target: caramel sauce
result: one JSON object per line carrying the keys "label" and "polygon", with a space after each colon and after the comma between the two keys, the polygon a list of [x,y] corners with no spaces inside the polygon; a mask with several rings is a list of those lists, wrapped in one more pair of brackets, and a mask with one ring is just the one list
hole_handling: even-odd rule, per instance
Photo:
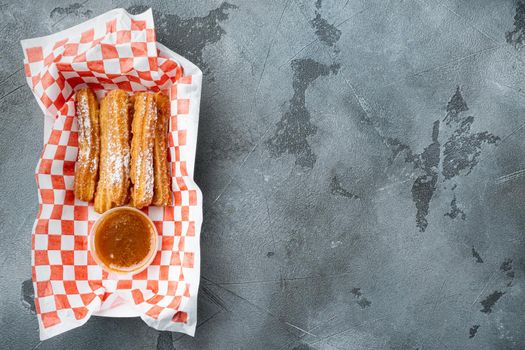
{"label": "caramel sauce", "polygon": [[120,208],[119,210],[108,214],[98,224],[94,238],[94,243],[97,256],[102,263],[111,269],[132,271],[135,266],[140,267],[140,264],[148,258],[150,252],[154,249],[153,244],[153,236],[155,232],[151,224],[146,217],[132,209]]}

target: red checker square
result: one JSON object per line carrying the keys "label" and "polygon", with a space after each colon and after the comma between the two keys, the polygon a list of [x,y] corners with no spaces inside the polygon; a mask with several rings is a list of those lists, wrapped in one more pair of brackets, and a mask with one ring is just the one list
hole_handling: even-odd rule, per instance
{"label": "red checker square", "polygon": [[69,43],[64,45],[64,49],[63,56],[76,56],[78,51],[78,48],[79,44],[75,43]]}
{"label": "red checker square", "polygon": [[180,257],[178,252],[174,252],[171,257],[170,265],[173,266],[181,266],[181,264]]}
{"label": "red checker square", "polygon": [[67,79],[67,82],[73,87],[77,86],[78,85],[83,83],[85,81],[80,77],[71,77]]}
{"label": "red checker square", "polygon": [[94,293],[86,293],[84,294],[80,294],[82,301],[85,304],[83,305],[88,305],[95,299],[97,295]]}
{"label": "red checker square", "polygon": [[117,289],[131,289],[132,287],[132,280],[119,280],[117,283]]}
{"label": "red checker square", "polygon": [[56,311],[51,312],[43,313],[40,315],[44,328],[48,328],[56,325],[61,323],[61,321]]}
{"label": "red checker square", "polygon": [[156,305],[152,307],[146,312],[146,315],[150,316],[152,318],[157,319],[160,313],[160,312],[164,310],[164,308]]}
{"label": "red checker square", "polygon": [[194,266],[194,254],[192,253],[184,253],[184,258],[183,264],[182,266],[186,268],[193,268]]}
{"label": "red checker square", "polygon": [[58,145],[59,142],[62,134],[62,131],[60,130],[52,130],[47,143],[49,144]]}
{"label": "red checker square", "polygon": [[173,85],[170,87],[170,91],[171,95],[170,94],[171,99],[173,99],[177,97],[177,85]]}
{"label": "red checker square", "polygon": [[65,101],[65,99],[61,93],[60,92],[54,102],[55,107],[58,109],[59,109],[64,105]]}
{"label": "red checker square", "polygon": [[74,251],[61,251],[61,257],[63,266],[64,265],[74,265]]}
{"label": "red checker square", "polygon": [[167,60],[160,65],[160,69],[164,72],[169,72],[177,68],[178,66],[174,61],[170,60]]}
{"label": "red checker square", "polygon": [[131,30],[137,30],[141,31],[146,29],[146,23],[145,21],[141,21],[133,20],[132,18],[131,23]]}
{"label": "red checker square", "polygon": [[50,219],[52,219],[56,220],[61,218],[62,216],[62,212],[63,206],[61,205],[55,204],[53,207],[50,217]]}
{"label": "red checker square", "polygon": [[80,40],[80,43],[88,43],[94,39],[94,29],[92,29],[82,32]]}
{"label": "red checker square", "polygon": [[[57,69],[62,72],[70,72],[75,71],[70,63],[61,62],[57,62],[56,65]],[[69,79],[75,79],[73,78],[69,78],[68,80],[69,82]]]}
{"label": "red checker square", "polygon": [[60,235],[51,234],[47,236],[48,240],[48,250],[60,250],[61,248],[61,235]]}
{"label": "red checker square", "polygon": [[77,250],[86,250],[87,248],[87,236],[75,236],[74,239],[74,249]]}
{"label": "red checker square", "polygon": [[67,38],[64,39],[59,41],[57,41],[53,47],[53,51],[54,50],[64,45],[69,39]]}
{"label": "red checker square", "polygon": [[74,233],[74,221],[72,220],[61,220],[61,230],[62,234],[67,235],[73,235]]}
{"label": "red checker square", "polygon": [[186,145],[186,131],[184,130],[179,130],[177,134],[178,140],[178,144],[179,146]]}
{"label": "red checker square", "polygon": [[146,41],[149,42],[155,42],[156,40],[156,34],[154,29],[146,29]]}
{"label": "red checker square", "polygon": [[67,295],[64,294],[54,295],[56,308],[58,310],[64,309],[68,309],[71,308]]}
{"label": "red checker square", "polygon": [[122,73],[126,73],[131,71],[133,68],[133,58],[120,58],[119,61],[120,65],[120,69]]}
{"label": "red checker square", "polygon": [[44,64],[45,66],[49,66],[53,61],[55,57],[53,53],[50,53],[44,60]]}
{"label": "red checker square", "polygon": [[42,103],[43,103],[46,108],[49,108],[53,103],[53,102],[45,93],[40,99]]}
{"label": "red checker square", "polygon": [[147,269],[146,269],[142,271],[141,272],[134,275],[133,274],[133,279],[136,280],[147,280],[148,275],[147,273]]}
{"label": "red checker square", "polygon": [[64,177],[60,175],[51,175],[51,180],[53,189],[65,189]]}
{"label": "red checker square", "polygon": [[[64,160],[65,158],[66,150],[66,146],[62,145],[58,145],[57,148],[55,152],[54,159],[59,160]],[[65,120],[67,124],[69,118]],[[66,127],[66,125],[63,126]]]}
{"label": "red checker square", "polygon": [[188,314],[185,312],[179,311],[177,312],[176,312],[172,319],[173,322],[178,323],[186,323],[188,319]]}
{"label": "red checker square", "polygon": [[49,220],[45,219],[39,219],[37,222],[35,229],[35,233],[38,234],[47,234],[48,232],[49,224]]}
{"label": "red checker square", "polygon": [[152,304],[156,304],[162,300],[163,298],[164,297],[160,295],[156,295],[147,300],[148,303]]}
{"label": "red checker square", "polygon": [[31,78],[32,84],[33,87],[37,85],[40,80],[40,74],[37,75]]}
{"label": "red checker square", "polygon": [[[83,53],[75,56],[73,60],[73,62],[86,62],[87,60],[86,56],[86,52]],[[92,72],[88,71],[85,71],[81,72],[76,72],[82,76],[93,76]]]}
{"label": "red checker square", "polygon": [[42,47],[34,47],[30,48],[27,48],[26,51],[26,55],[29,63],[32,63],[40,61],[43,59],[43,52]]}
{"label": "red checker square", "polygon": [[109,297],[111,294],[112,293],[105,292],[104,293],[101,298],[102,301],[106,301]]}
{"label": "red checker square", "polygon": [[127,91],[131,91],[132,89],[132,87],[130,83],[131,82],[125,81],[121,82],[118,82],[117,84],[118,88]]}
{"label": "red checker square", "polygon": [[86,307],[76,307],[78,308],[73,308],[73,311],[76,319],[78,320],[82,319],[87,316],[88,310]]}
{"label": "red checker square", "polygon": [[[62,90],[64,88],[65,84],[65,78],[61,75],[59,75],[57,79],[55,81],[57,84],[60,90]],[[58,95],[62,96],[62,94],[60,94]]]}
{"label": "red checker square", "polygon": [[148,80],[152,80],[151,72],[149,71],[137,71],[138,74],[141,79]]}
{"label": "red checker square", "polygon": [[63,130],[70,131],[71,131],[74,119],[74,117],[67,117],[64,122]]}
{"label": "red checker square", "polygon": [[147,56],[147,43],[143,42],[132,42],[131,45],[132,52],[135,57],[142,57]]}
{"label": "red checker square", "polygon": [[169,303],[167,307],[173,309],[178,309],[181,303],[182,299],[180,296],[175,296],[171,302]]}
{"label": "red checker square", "polygon": [[189,209],[191,209],[187,206],[182,206],[181,211],[182,220],[185,221],[189,221]]}
{"label": "red checker square", "polygon": [[186,236],[195,236],[195,224],[194,222],[190,222],[188,226],[188,229],[186,233]]}
{"label": "red checker square", "polygon": [[75,206],[74,209],[74,219],[80,221],[84,221],[88,219],[88,207],[86,206]]}
{"label": "red checker square", "polygon": [[175,236],[181,236],[182,234],[182,223],[179,221],[178,221],[174,223],[175,231]]}
{"label": "red checker square", "polygon": [[88,279],[87,266],[74,266],[75,278],[77,280],[86,280]]}
{"label": "red checker square", "polygon": [[185,237],[181,237],[179,241],[178,247],[178,251],[183,252],[185,249]]}
{"label": "red checker square", "polygon": [[135,304],[139,304],[144,302],[144,298],[142,293],[140,290],[136,289],[131,291],[132,295]]}
{"label": "red checker square", "polygon": [[41,81],[44,88],[45,90],[55,82],[55,78],[48,72],[50,71],[46,71],[42,77]]}
{"label": "red checker square", "polygon": [[98,288],[102,288],[102,281],[100,280],[91,280],[87,282],[89,286],[93,291],[100,289]]}
{"label": "red checker square", "polygon": [[35,250],[34,252],[35,266],[45,265],[49,265],[49,260],[47,252],[47,250]]}
{"label": "red checker square", "polygon": [[24,68],[25,74],[26,77],[30,77],[31,75],[30,68],[28,64],[24,64]]}
{"label": "red checker square", "polygon": [[169,266],[160,266],[159,277],[160,280],[168,280],[169,274]]}
{"label": "red checker square", "polygon": [[105,59],[109,59],[118,58],[119,56],[118,52],[115,46],[113,45],[105,44],[101,44],[102,53],[102,57]]}
{"label": "red checker square", "polygon": [[182,203],[182,195],[180,191],[178,191],[174,193],[174,200],[175,206],[180,206]]}
{"label": "red checker square", "polygon": [[183,84],[191,84],[192,82],[192,76],[185,76],[181,77],[178,81],[178,83]]}
{"label": "red checker square", "polygon": [[119,30],[121,31],[117,31],[117,39],[116,43],[118,44],[127,43],[131,41],[131,31],[129,30]]}
{"label": "red checker square", "polygon": [[186,297],[190,297],[190,285],[188,284],[186,284],[184,294],[182,294]]}
{"label": "red checker square", "polygon": [[176,179],[177,184],[180,190],[184,191],[187,190],[187,186],[186,185],[183,177],[179,176],[177,176]]}
{"label": "red checker square", "polygon": [[158,251],[155,256],[151,264],[154,265],[160,265],[161,257],[161,253],[162,252]]}
{"label": "red checker square", "polygon": [[173,221],[174,219],[174,209],[172,206],[168,206],[164,208],[164,221]]}
{"label": "red checker square", "polygon": [[44,297],[53,295],[53,290],[50,281],[44,281],[40,282],[36,282],[36,293],[38,297]]}
{"label": "red checker square", "polygon": [[76,281],[63,281],[64,287],[65,292],[70,295],[75,294],[79,294]]}
{"label": "red checker square", "polygon": [[181,161],[180,164],[180,171],[182,176],[188,176],[187,167],[186,168],[186,163],[185,161]]}
{"label": "red checker square", "polygon": [[63,280],[63,266],[61,265],[51,265],[50,268],[51,272],[50,276],[50,280]]}
{"label": "red checker square", "polygon": [[163,222],[161,221],[155,221],[153,222],[156,228],[159,235],[162,235],[163,233]]}
{"label": "red checker square", "polygon": [[147,289],[153,291],[155,293],[159,292],[158,291],[158,281],[156,280],[148,280],[147,283]]}
{"label": "red checker square", "polygon": [[190,190],[189,193],[189,204],[190,206],[194,206],[197,205],[197,191],[195,190]]}
{"label": "red checker square", "polygon": [[94,72],[103,73],[104,71],[104,67],[103,60],[95,60],[93,61],[87,61],[87,65],[88,69]]}
{"label": "red checker square", "polygon": [[[176,281],[168,281],[168,285],[167,292],[168,295],[175,295],[178,286],[178,282]],[[171,307],[173,306],[168,306]]]}
{"label": "red checker square", "polygon": [[[92,255],[90,251],[88,251],[88,258],[87,256],[88,261],[87,264],[90,265],[97,265],[97,264]],[[88,232],[90,231],[89,229]]]}
{"label": "red checker square", "polygon": [[148,57],[148,61],[150,70],[152,71],[156,71],[158,70],[157,65],[157,58],[155,57]]}
{"label": "red checker square", "polygon": [[[178,147],[174,147],[175,151],[175,161],[180,161],[180,147],[176,146]],[[172,159],[172,165],[173,171],[172,169],[172,174],[175,174],[176,172],[175,162]],[[171,133],[169,135],[170,143],[172,146],[174,145],[173,136]]]}
{"label": "red checker square", "polygon": [[64,161],[63,168],[63,174],[67,176],[73,176],[75,171],[75,161]]}
{"label": "red checker square", "polygon": [[71,147],[78,147],[78,132],[76,131],[71,131],[67,142],[67,145]]}
{"label": "red checker square", "polygon": [[115,31],[116,29],[116,24],[117,20],[115,19],[114,19],[107,22],[106,23],[106,31],[110,33]]}
{"label": "red checker square", "polygon": [[40,192],[41,197],[42,201],[42,204],[53,204],[54,202],[54,194],[53,190],[49,189],[41,189]]}
{"label": "red checker square", "polygon": [[174,237],[170,236],[162,236],[162,241],[161,250],[171,251],[173,250],[174,242]]}
{"label": "red checker square", "polygon": [[177,114],[188,114],[189,112],[190,100],[188,99],[178,99],[177,102]]}

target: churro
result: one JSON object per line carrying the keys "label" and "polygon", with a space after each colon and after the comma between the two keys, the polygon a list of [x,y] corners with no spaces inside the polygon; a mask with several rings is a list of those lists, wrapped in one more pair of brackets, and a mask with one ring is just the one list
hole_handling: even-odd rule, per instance
{"label": "churro", "polygon": [[75,98],[76,112],[78,124],[78,158],[75,169],[74,189],[75,196],[80,200],[85,201],[90,201],[94,198],[96,186],[98,178],[98,173],[100,150],[99,106],[95,95],[90,88],[85,88],[77,91]]}
{"label": "churro", "polygon": [[135,95],[134,111],[132,125],[132,130],[133,136],[131,144],[131,152],[130,175],[132,184],[131,197],[131,205],[137,208],[142,208],[151,204],[153,197],[154,187],[153,164],[153,150],[157,117],[156,99],[154,93],[140,92]]}
{"label": "churro", "polygon": [[161,93],[156,93],[157,117],[157,121],[155,131],[155,138],[153,151],[154,177],[154,193],[152,203],[154,205],[161,206],[165,206],[171,203],[170,174],[168,164],[168,157],[167,136],[170,113],[170,102],[169,97]]}
{"label": "churro", "polygon": [[127,93],[122,90],[112,90],[101,100],[100,119],[101,136],[100,147],[101,151],[100,156],[100,176],[95,197],[95,202],[94,207],[96,212],[101,213],[113,207],[123,205],[126,203],[129,197],[130,175],[130,134],[129,99]]}

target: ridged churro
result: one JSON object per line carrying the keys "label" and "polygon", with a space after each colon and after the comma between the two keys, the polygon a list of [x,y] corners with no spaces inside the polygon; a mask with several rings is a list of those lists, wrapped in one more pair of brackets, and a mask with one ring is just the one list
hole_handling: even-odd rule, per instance
{"label": "ridged churro", "polygon": [[86,201],[90,201],[94,198],[98,177],[100,149],[99,105],[96,96],[90,88],[85,88],[77,91],[75,98],[76,112],[78,124],[78,158],[75,169],[74,188],[75,195],[79,200]]}
{"label": "ridged churro", "polygon": [[153,163],[153,150],[157,117],[156,99],[154,93],[140,92],[135,95],[134,111],[132,125],[132,130],[133,136],[131,146],[130,178],[132,183],[131,198],[131,205],[137,208],[142,208],[151,204],[153,198],[154,186]]}
{"label": "ridged churro", "polygon": [[94,208],[98,213],[102,213],[111,208],[117,206],[124,205],[127,201],[129,197],[130,175],[130,134],[129,99],[127,93],[122,90],[113,90],[106,95],[101,101],[100,118],[101,137],[100,146],[100,176],[95,197],[95,201]]}
{"label": "ridged churro", "polygon": [[169,170],[168,157],[167,136],[170,114],[170,102],[169,97],[161,93],[156,93],[157,117],[157,121],[155,131],[155,137],[153,153],[154,175],[154,194],[152,202],[153,205],[161,206],[165,206],[171,203],[170,174]]}

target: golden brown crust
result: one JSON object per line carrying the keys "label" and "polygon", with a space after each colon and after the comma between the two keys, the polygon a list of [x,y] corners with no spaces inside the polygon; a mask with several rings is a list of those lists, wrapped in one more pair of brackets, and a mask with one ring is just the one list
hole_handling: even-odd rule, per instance
{"label": "golden brown crust", "polygon": [[78,90],[75,97],[76,113],[78,125],[78,158],[75,169],[74,188],[75,197],[83,201],[90,201],[94,198],[98,177],[100,149],[99,105],[96,97],[92,90],[88,88]]}
{"label": "golden brown crust", "polygon": [[112,90],[101,100],[100,119],[101,138],[100,145],[100,177],[95,197],[95,211],[102,213],[113,207],[123,205],[127,202],[129,197],[130,175],[130,134],[129,99],[127,93],[122,90]]}
{"label": "golden brown crust", "polygon": [[161,206],[165,206],[171,203],[170,174],[168,160],[168,146],[167,137],[170,114],[170,102],[169,97],[161,93],[156,93],[157,117],[157,124],[155,130],[155,138],[153,155],[154,167],[154,194],[152,202],[153,205]]}
{"label": "golden brown crust", "polygon": [[132,130],[133,136],[131,144],[131,153],[130,176],[133,185],[131,191],[131,205],[137,208],[142,208],[151,204],[153,197],[154,186],[153,163],[153,150],[157,117],[157,111],[155,95],[148,92],[142,92],[135,95],[134,113],[132,124]]}

